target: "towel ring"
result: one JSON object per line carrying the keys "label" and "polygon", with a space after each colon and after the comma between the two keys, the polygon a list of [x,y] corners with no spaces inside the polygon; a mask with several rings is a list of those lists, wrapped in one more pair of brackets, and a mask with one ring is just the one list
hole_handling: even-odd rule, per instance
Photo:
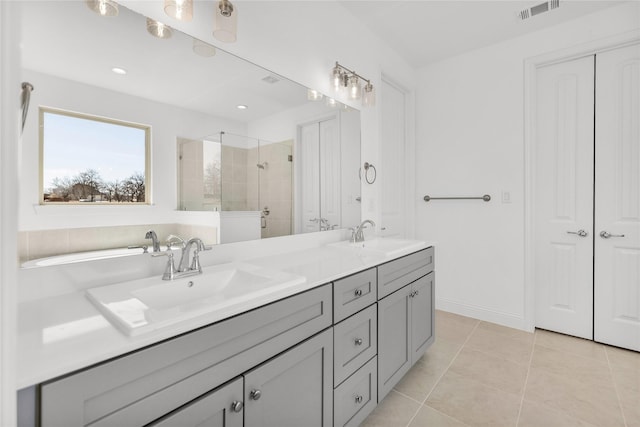
{"label": "towel ring", "polygon": [[[377,175],[377,171],[374,165],[367,162],[364,163],[365,175],[365,180],[368,184],[372,184],[376,181]],[[369,174],[369,170],[373,168],[373,177],[370,181]],[[359,171],[360,179],[361,177],[361,167]]]}

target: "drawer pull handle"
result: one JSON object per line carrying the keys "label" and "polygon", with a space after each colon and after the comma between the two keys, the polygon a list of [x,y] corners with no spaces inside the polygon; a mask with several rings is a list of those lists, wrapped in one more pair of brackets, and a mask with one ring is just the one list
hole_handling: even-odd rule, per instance
{"label": "drawer pull handle", "polygon": [[249,397],[253,400],[259,400],[261,396],[261,391],[256,389],[255,389],[250,392],[250,396]]}
{"label": "drawer pull handle", "polygon": [[419,294],[419,291],[417,290],[412,291],[409,295],[409,297],[413,298]]}
{"label": "drawer pull handle", "polygon": [[243,402],[239,401],[234,401],[231,406],[231,409],[232,411],[237,413],[242,411],[243,407]]}
{"label": "drawer pull handle", "polygon": [[358,346],[362,345],[363,341],[361,338],[356,338],[354,342],[356,346]]}
{"label": "drawer pull handle", "polygon": [[355,401],[357,405],[358,404],[362,403],[363,399],[363,396],[359,395],[355,397]]}
{"label": "drawer pull handle", "polygon": [[358,297],[362,296],[362,290],[360,289],[356,289],[354,293],[355,296]]}

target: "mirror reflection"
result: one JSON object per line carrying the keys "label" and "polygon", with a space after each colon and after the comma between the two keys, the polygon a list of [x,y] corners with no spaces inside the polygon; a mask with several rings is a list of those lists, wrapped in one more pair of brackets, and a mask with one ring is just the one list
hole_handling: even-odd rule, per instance
{"label": "mirror reflection", "polygon": [[[145,244],[143,229],[154,226],[161,240],[171,233],[193,233],[202,229],[208,243],[222,243],[341,228],[357,224],[360,219],[360,181],[357,174],[360,161],[360,112],[323,98],[296,83],[173,29],[169,38],[154,37],[147,29],[147,18],[120,6],[118,16],[104,17],[93,12],[84,2],[50,1],[22,2],[23,56],[23,79],[34,86],[30,111],[23,134],[20,221],[21,260],[66,253]],[[148,207],[96,206],[88,213],[88,206],[38,206],[42,162],[38,142],[38,108],[50,108],[146,126],[151,128]]]}

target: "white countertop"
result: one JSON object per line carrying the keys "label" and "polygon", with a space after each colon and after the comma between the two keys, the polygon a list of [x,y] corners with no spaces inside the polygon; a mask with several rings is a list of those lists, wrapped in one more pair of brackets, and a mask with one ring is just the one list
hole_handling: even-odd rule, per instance
{"label": "white countertop", "polygon": [[414,244],[406,251],[396,253],[392,256],[373,255],[363,256],[355,252],[328,246],[310,248],[264,257],[245,259],[244,262],[301,275],[307,278],[305,283],[291,287],[281,292],[271,294],[268,301],[251,299],[235,306],[230,310],[221,310],[138,336],[130,337],[122,333],[105,318],[86,297],[84,290],[25,301],[18,306],[17,389],[25,388],[159,342],[278,300],[313,288],[343,277],[389,261],[432,245],[426,242],[419,242],[419,247]]}

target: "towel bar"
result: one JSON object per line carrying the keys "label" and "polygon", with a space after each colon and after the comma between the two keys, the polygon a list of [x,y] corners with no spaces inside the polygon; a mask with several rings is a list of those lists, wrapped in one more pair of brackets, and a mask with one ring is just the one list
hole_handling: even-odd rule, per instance
{"label": "towel bar", "polygon": [[431,200],[475,200],[475,199],[479,200],[483,200],[488,203],[491,199],[491,195],[486,194],[480,197],[432,197],[428,195],[424,195],[423,199],[425,202],[429,202]]}

